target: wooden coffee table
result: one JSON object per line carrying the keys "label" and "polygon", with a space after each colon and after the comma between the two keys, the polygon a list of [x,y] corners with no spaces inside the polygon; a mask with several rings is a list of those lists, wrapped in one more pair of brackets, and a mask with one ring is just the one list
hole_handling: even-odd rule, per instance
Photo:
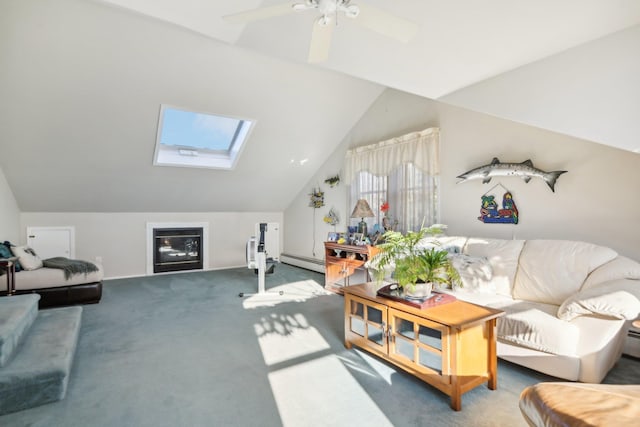
{"label": "wooden coffee table", "polygon": [[344,287],[345,315],[345,346],[350,349],[354,345],[399,367],[451,397],[451,408],[457,411],[461,410],[461,398],[462,394],[486,382],[489,389],[494,390],[497,386],[496,319],[505,313],[502,311],[457,300],[430,308],[422,309],[397,301],[376,295],[377,287],[374,282]]}

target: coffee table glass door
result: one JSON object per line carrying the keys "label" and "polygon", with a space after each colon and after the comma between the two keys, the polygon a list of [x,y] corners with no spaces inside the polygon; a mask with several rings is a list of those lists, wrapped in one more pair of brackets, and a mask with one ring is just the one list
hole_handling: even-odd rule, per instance
{"label": "coffee table glass door", "polygon": [[366,300],[355,297],[350,300],[349,315],[345,318],[346,326],[351,333],[353,343],[360,347],[366,347],[376,352],[386,354],[388,350],[387,329],[387,315],[388,307]]}
{"label": "coffee table glass door", "polygon": [[448,328],[435,322],[393,309],[389,309],[390,336],[389,343],[389,357],[403,364],[409,364],[415,369],[425,374],[436,375],[444,383],[450,383],[449,375],[443,374],[449,372],[448,348],[449,342]]}

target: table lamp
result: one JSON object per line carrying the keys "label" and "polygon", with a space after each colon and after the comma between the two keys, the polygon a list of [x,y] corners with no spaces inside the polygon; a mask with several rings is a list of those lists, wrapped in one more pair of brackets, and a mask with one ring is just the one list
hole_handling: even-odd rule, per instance
{"label": "table lamp", "polygon": [[368,203],[365,199],[359,199],[351,215],[351,218],[361,218],[361,222],[358,223],[358,233],[363,233],[364,237],[368,235],[367,230],[367,224],[364,220],[365,217],[373,217],[375,216],[370,207]]}

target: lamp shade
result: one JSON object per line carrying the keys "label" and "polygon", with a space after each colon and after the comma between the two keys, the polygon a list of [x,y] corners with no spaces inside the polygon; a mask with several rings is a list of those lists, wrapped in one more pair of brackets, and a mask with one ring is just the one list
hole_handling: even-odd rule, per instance
{"label": "lamp shade", "polygon": [[375,216],[370,207],[368,203],[365,199],[359,199],[357,202],[355,207],[351,215],[351,218],[358,218],[373,217]]}

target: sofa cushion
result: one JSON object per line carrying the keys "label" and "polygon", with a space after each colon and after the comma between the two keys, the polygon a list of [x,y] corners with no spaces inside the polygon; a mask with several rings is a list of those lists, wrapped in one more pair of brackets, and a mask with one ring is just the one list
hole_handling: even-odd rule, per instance
{"label": "sofa cushion", "polygon": [[589,289],[602,283],[620,279],[631,279],[640,280],[640,263],[623,256],[618,256],[609,262],[604,264],[593,271],[587,278],[582,286],[581,290]]}
{"label": "sofa cushion", "polygon": [[493,272],[492,282],[495,287],[495,292],[502,295],[508,296],[512,296],[512,288],[518,265],[518,260],[524,244],[523,240],[505,240],[497,239],[469,238],[464,249],[464,253],[477,257],[484,257],[488,259],[491,265]]}
{"label": "sofa cushion", "polygon": [[578,327],[569,322],[558,319],[555,315],[558,306],[520,301],[514,301],[510,303],[497,303],[489,304],[490,307],[497,308],[506,312],[505,316],[497,319],[497,334],[499,339],[522,346],[547,353],[571,356],[576,355],[577,348],[580,337],[580,331]]}
{"label": "sofa cushion", "polygon": [[593,314],[621,319],[634,320],[640,312],[640,301],[632,292],[640,294],[640,281],[628,280],[622,280],[616,280],[587,289],[571,296],[565,300],[558,310],[558,318],[565,320],[571,320],[582,315],[593,315]]}
{"label": "sofa cushion", "polygon": [[468,238],[459,236],[439,236],[434,239],[438,242],[440,247],[446,251],[451,254],[458,253],[462,253]]}
{"label": "sofa cushion", "polygon": [[492,280],[493,276],[493,271],[491,265],[486,257],[474,257],[464,254],[454,254],[449,257],[451,263],[455,270],[459,273],[460,277],[461,285],[454,284],[454,289],[457,290],[461,287],[468,292],[474,292],[495,293],[495,285]]}
{"label": "sofa cushion", "polygon": [[26,246],[16,246],[11,248],[13,253],[18,259],[21,265],[24,270],[34,270],[42,267],[43,263],[41,259],[36,254],[32,249]]}
{"label": "sofa cushion", "polygon": [[513,295],[514,299],[524,300],[550,304],[560,305],[570,296],[579,291],[588,275],[598,267],[610,261],[616,257],[617,253],[612,249],[584,242],[555,240],[530,240],[525,243],[520,256],[518,272],[514,282]]}

